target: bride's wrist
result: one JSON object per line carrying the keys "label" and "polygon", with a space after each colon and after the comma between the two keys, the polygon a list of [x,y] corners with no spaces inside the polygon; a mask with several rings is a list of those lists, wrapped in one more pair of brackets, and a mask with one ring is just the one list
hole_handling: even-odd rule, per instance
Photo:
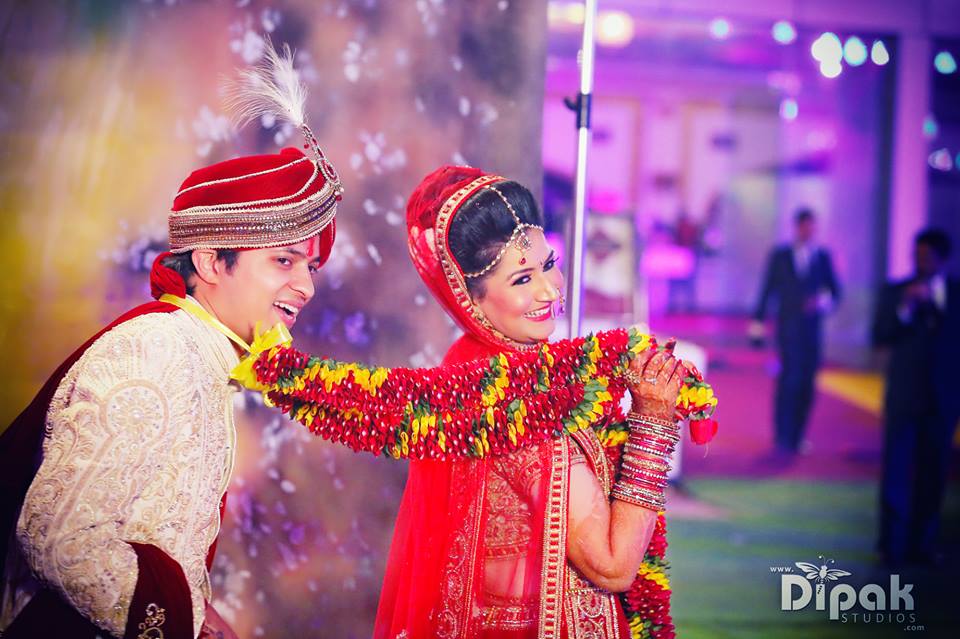
{"label": "bride's wrist", "polygon": [[621,458],[619,478],[613,489],[612,494],[614,498],[656,511],[663,510],[665,503],[664,490],[667,483],[667,476],[670,469],[670,461],[676,444],[680,437],[678,428],[672,414],[667,418],[658,417],[648,414],[638,414],[632,411],[628,415],[629,435]]}
{"label": "bride's wrist", "polygon": [[675,409],[663,403],[645,402],[634,401],[628,414],[628,419],[637,419],[645,417],[649,417],[656,420],[675,422]]}

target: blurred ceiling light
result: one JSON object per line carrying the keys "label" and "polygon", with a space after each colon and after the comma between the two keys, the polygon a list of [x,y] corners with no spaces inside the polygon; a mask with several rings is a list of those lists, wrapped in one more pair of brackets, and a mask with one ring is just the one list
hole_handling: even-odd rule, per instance
{"label": "blurred ceiling light", "polygon": [[599,12],[596,36],[599,43],[608,46],[624,46],[632,40],[634,33],[634,23],[632,17],[623,11],[603,11]]}
{"label": "blurred ceiling light", "polygon": [[947,51],[941,51],[935,56],[934,65],[938,72],[946,75],[954,73],[957,71],[957,62],[951,53]]}
{"label": "blurred ceiling light", "polygon": [[797,118],[799,111],[798,104],[796,100],[792,98],[786,98],[780,101],[779,113],[781,118],[789,121],[793,121]]}
{"label": "blurred ceiling light", "polygon": [[937,137],[939,130],[938,124],[933,115],[927,115],[923,123],[923,133],[926,138],[931,139]]}
{"label": "blurred ceiling light", "polygon": [[859,66],[865,63],[868,57],[868,51],[864,42],[858,36],[851,36],[846,41],[843,48],[843,59],[851,66]]}
{"label": "blurred ceiling light", "polygon": [[886,65],[890,59],[889,53],[882,40],[875,40],[872,45],[870,57],[873,63],[879,66]]}
{"label": "blurred ceiling light", "polygon": [[775,23],[774,24],[771,31],[773,39],[777,42],[784,45],[790,44],[795,41],[797,36],[796,30],[790,22],[782,20]]}
{"label": "blurred ceiling light", "polygon": [[731,24],[726,18],[714,18],[709,24],[709,29],[710,33],[713,38],[722,40],[728,38],[732,30]]}
{"label": "blurred ceiling light", "polygon": [[548,23],[552,26],[561,27],[569,27],[583,25],[585,14],[584,4],[580,3],[559,2],[548,2]]}
{"label": "blurred ceiling light", "polygon": [[947,148],[940,148],[931,153],[928,158],[928,164],[933,168],[940,171],[950,171],[953,167],[953,159],[950,152]]}
{"label": "blurred ceiling light", "polygon": [[774,71],[768,74],[766,79],[768,87],[786,95],[795,95],[800,93],[802,87],[802,83],[798,75],[792,72]]}
{"label": "blurred ceiling light", "polygon": [[843,48],[838,36],[831,32],[824,32],[811,44],[811,51],[813,58],[822,63],[838,64],[843,56]]}
{"label": "blurred ceiling light", "polygon": [[842,73],[842,64],[838,61],[824,61],[820,63],[820,73],[827,78],[836,78]]}

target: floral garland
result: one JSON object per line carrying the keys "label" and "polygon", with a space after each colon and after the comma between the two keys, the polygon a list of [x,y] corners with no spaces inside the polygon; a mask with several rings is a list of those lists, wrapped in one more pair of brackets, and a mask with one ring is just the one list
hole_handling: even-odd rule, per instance
{"label": "floral garland", "polygon": [[[672,592],[668,575],[669,563],[665,557],[667,546],[665,513],[661,510],[657,517],[656,525],[637,575],[629,588],[618,595],[628,622],[632,639],[675,639],[675,632],[670,609]],[[607,455],[615,467],[619,466],[626,438],[620,435],[627,432],[626,422],[622,418],[603,427],[598,433]]]}
{"label": "floral garland", "polygon": [[[289,337],[257,337],[250,355],[231,374],[246,387],[262,392],[266,400],[325,439],[344,444],[357,451],[388,454],[395,458],[475,458],[512,451],[526,444],[586,428],[596,428],[609,456],[617,466],[629,433],[619,403],[628,389],[622,377],[632,359],[645,350],[658,347],[654,337],[636,331],[620,329],[540,346],[536,351],[503,353],[487,360],[423,369],[369,367],[306,355],[290,347]],[[634,639],[674,639],[675,631],[670,614],[670,590],[665,553],[667,546],[664,512],[660,513],[642,565],[631,587],[620,596]],[[718,401],[696,368],[688,371],[677,400],[676,418],[690,420],[691,439],[696,443],[706,443],[716,433],[717,423],[711,417]]]}
{"label": "floral garland", "polygon": [[[656,339],[633,329],[618,329],[542,345],[534,351],[502,353],[489,359],[425,369],[367,367],[309,355],[292,348],[287,340],[277,346],[261,336],[253,343],[252,355],[239,364],[231,375],[248,388],[261,391],[266,400],[317,435],[359,451],[401,458],[465,459],[510,452],[522,446],[597,425],[602,418],[616,415],[627,384],[622,378],[632,359],[645,350],[657,347]],[[678,417],[707,421],[717,403],[712,391],[695,369],[685,380],[677,405]]]}

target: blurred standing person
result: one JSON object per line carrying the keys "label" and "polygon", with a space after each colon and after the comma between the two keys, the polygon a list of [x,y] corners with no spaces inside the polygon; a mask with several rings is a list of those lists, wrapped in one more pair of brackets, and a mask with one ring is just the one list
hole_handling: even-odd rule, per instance
{"label": "blurred standing person", "polygon": [[960,358],[960,280],[946,276],[945,268],[951,249],[949,237],[941,230],[929,229],[917,235],[914,250],[914,275],[903,281],[887,284],[880,294],[873,324],[873,345],[890,351],[886,378],[884,451],[880,498],[880,525],[878,546],[885,563],[898,564],[904,560],[931,561],[935,556],[934,549],[947,476],[952,439],[960,413],[960,396],[952,386],[957,380],[955,368]]}
{"label": "blurred standing person", "polygon": [[688,257],[689,267],[681,276],[670,280],[669,285],[669,312],[673,313],[682,312],[692,312],[696,310],[696,286],[702,230],[685,209],[680,209],[676,224],[673,230],[675,247]]}
{"label": "blurred standing person", "polygon": [[776,455],[793,457],[800,449],[813,400],[815,375],[821,360],[821,326],[823,316],[830,312],[840,299],[840,289],[829,252],[815,243],[816,219],[811,209],[803,208],[796,212],[794,219],[794,238],[792,242],[773,249],[769,256],[760,296],[750,329],[751,338],[762,343],[765,332],[764,320],[772,299],[777,301],[777,342],[780,359],[780,371],[777,379],[774,416],[775,428],[774,446]]}

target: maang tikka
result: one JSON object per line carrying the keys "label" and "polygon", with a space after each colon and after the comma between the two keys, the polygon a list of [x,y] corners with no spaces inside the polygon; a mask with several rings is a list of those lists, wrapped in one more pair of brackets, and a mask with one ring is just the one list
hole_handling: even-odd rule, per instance
{"label": "maang tikka", "polygon": [[493,186],[488,185],[484,188],[494,192],[503,202],[517,225],[514,229],[510,237],[500,250],[491,263],[479,271],[471,273],[464,273],[464,277],[470,279],[484,276],[495,267],[501,260],[509,247],[512,246],[521,253],[520,265],[525,265],[527,260],[526,254],[532,247],[532,242],[526,233],[526,229],[537,229],[543,231],[542,226],[521,222],[513,206],[500,190]]}

